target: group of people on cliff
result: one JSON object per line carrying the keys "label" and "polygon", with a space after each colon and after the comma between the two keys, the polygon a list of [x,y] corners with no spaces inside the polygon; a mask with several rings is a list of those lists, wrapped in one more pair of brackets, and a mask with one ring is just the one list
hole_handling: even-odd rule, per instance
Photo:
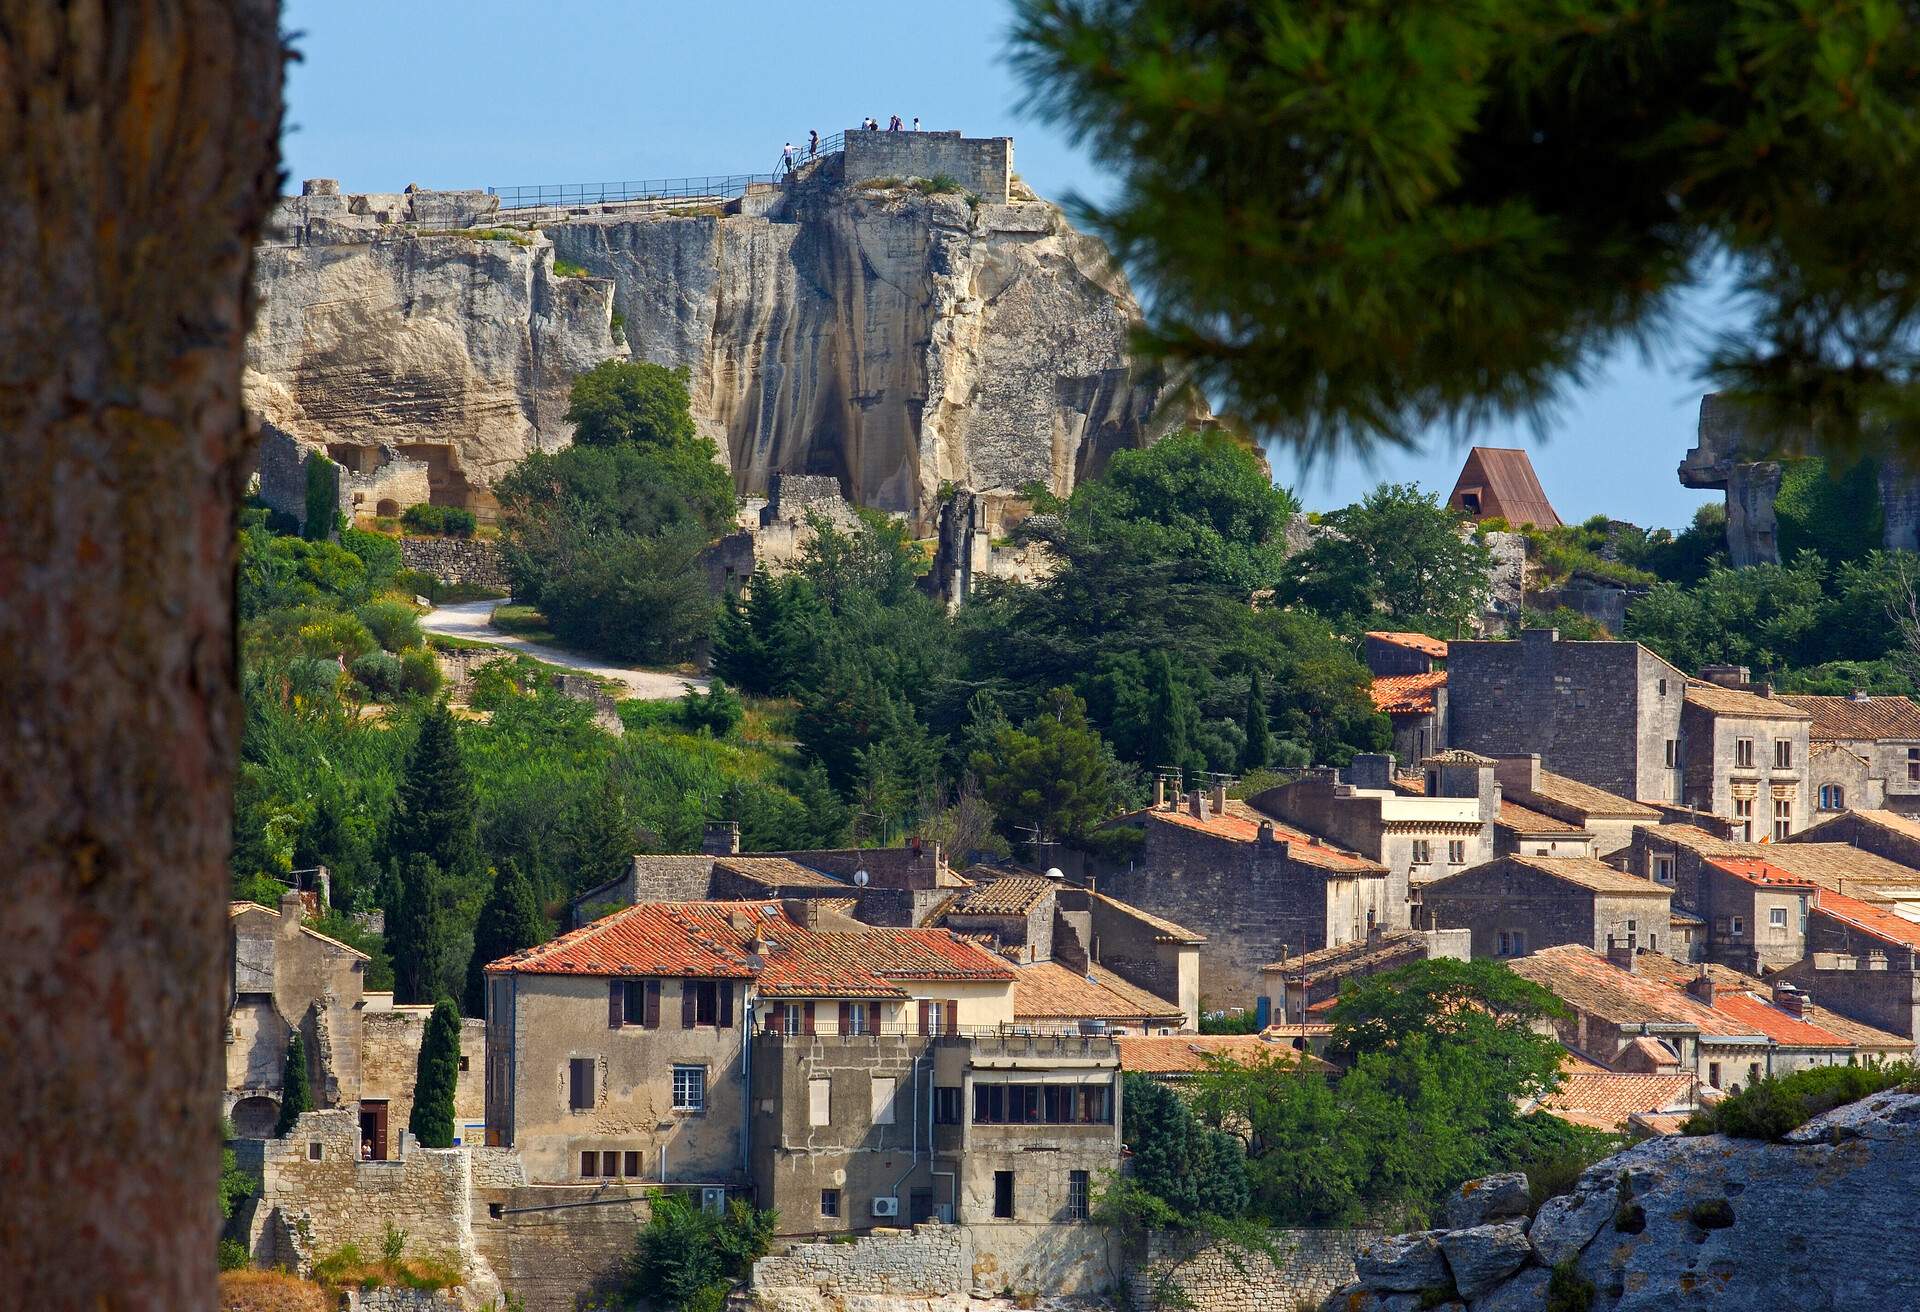
{"label": "group of people on cliff", "polygon": [[[886,130],[891,132],[906,131],[921,132],[921,122],[918,116],[913,117],[910,129],[905,126],[900,116],[896,114],[891,116]],[[789,140],[784,144],[782,160],[784,172],[791,172],[796,162],[796,146]],[[810,130],[806,150],[806,158],[810,161],[816,158],[819,152],[820,137],[817,130]],[[879,131],[878,119],[867,115],[862,121],[861,131]]]}

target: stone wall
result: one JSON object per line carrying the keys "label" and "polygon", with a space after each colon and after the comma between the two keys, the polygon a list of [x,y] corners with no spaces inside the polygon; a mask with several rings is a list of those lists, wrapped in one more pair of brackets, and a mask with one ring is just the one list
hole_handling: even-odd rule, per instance
{"label": "stone wall", "polygon": [[[623,1306],[615,1294],[639,1232],[651,1215],[645,1186],[614,1183],[566,1186],[528,1186],[519,1178],[516,1158],[508,1150],[474,1150],[474,1233],[479,1252],[495,1272],[502,1288],[523,1301],[528,1312],[574,1312],[582,1306]],[[488,1159],[497,1157],[499,1170]]]}
{"label": "stone wall", "polygon": [[1267,1232],[1279,1262],[1261,1254],[1214,1249],[1192,1254],[1183,1236],[1156,1231],[1148,1241],[1146,1252],[1129,1264],[1126,1283],[1128,1312],[1151,1312],[1161,1307],[1184,1305],[1194,1312],[1296,1312],[1302,1305],[1316,1303],[1356,1278],[1355,1254],[1378,1233],[1364,1230],[1279,1230]]}
{"label": "stone wall", "polygon": [[1668,937],[1671,890],[1649,881],[1644,893],[1599,893],[1553,877],[1509,858],[1500,858],[1424,889],[1423,906],[1430,928],[1471,930],[1473,958],[1498,957],[1500,933],[1523,933],[1527,953],[1562,944],[1577,944],[1603,953],[1611,941],[1624,944],[1637,935],[1637,944],[1650,946],[1647,936]]}
{"label": "stone wall", "polygon": [[406,568],[431,575],[444,584],[473,586],[507,592],[511,587],[500,551],[494,543],[469,539],[426,537],[403,537],[400,541],[401,561]]}
{"label": "stone wall", "polygon": [[972,1281],[972,1249],[968,1227],[925,1222],[908,1230],[884,1231],[846,1243],[834,1242],[796,1244],[785,1253],[764,1257],[753,1266],[753,1288],[812,1287],[831,1295],[872,1294],[917,1297],[936,1297],[966,1292]]}
{"label": "stone wall", "polygon": [[872,179],[947,176],[988,203],[1005,204],[1010,198],[1013,145],[1011,138],[966,139],[958,132],[906,132],[849,130],[845,133],[844,180],[849,186]]}
{"label": "stone wall", "polygon": [[[418,1069],[419,1052],[432,1008],[424,1005],[399,1005],[387,1010],[368,1009],[361,1014],[361,1099],[388,1101],[389,1151],[409,1123]],[[465,1141],[464,1124],[484,1122],[484,1021],[466,1018],[461,1024],[461,1057],[464,1064],[458,1075],[454,1110],[456,1139]]]}

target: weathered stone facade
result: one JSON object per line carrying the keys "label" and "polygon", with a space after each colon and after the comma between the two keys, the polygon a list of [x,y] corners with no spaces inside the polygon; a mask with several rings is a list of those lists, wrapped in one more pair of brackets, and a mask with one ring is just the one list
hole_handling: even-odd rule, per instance
{"label": "weathered stone facade", "polygon": [[812,1287],[834,1298],[858,1293],[928,1298],[963,1293],[971,1287],[972,1256],[969,1230],[963,1226],[924,1222],[903,1230],[884,1230],[848,1243],[801,1243],[755,1262],[751,1279],[756,1291],[788,1287]]}
{"label": "weathered stone facade", "polygon": [[399,542],[402,563],[406,568],[431,575],[443,584],[472,586],[507,593],[511,587],[499,547],[491,541],[440,537],[402,537]]}
{"label": "weathered stone facade", "polygon": [[844,133],[843,169],[845,182],[850,186],[868,180],[949,177],[988,203],[1005,204],[1010,199],[1013,147],[1012,138],[968,139],[956,131],[928,132],[848,131]]}
{"label": "weathered stone facade", "polygon": [[1431,927],[1470,929],[1472,957],[1519,957],[1554,945],[1575,944],[1604,952],[1613,944],[1655,947],[1669,934],[1670,888],[1612,870],[1588,858],[1546,858],[1507,855],[1427,887],[1422,907]]}
{"label": "weathered stone facade", "polygon": [[1190,1238],[1170,1232],[1152,1232],[1143,1253],[1136,1255],[1128,1267],[1126,1312],[1152,1312],[1168,1306],[1184,1306],[1194,1312],[1296,1312],[1355,1280],[1357,1252],[1379,1235],[1369,1230],[1269,1230],[1265,1236],[1275,1255],[1217,1247],[1195,1252]]}
{"label": "weathered stone facade", "polygon": [[1682,716],[1683,798],[1685,805],[1731,820],[1742,841],[1781,841],[1808,826],[1810,809],[1806,785],[1810,765],[1809,716],[1763,686],[1747,682],[1745,667],[1715,667],[1702,673],[1712,677],[1690,681]]}

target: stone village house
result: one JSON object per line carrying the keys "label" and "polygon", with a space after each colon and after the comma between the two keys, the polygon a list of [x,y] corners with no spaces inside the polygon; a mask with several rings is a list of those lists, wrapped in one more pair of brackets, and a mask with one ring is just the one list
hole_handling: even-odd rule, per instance
{"label": "stone village house", "polygon": [[793,1229],[835,1232],[937,1217],[975,1226],[975,1246],[1003,1241],[1010,1261],[1045,1227],[1085,1219],[1094,1182],[1119,1164],[1119,1065],[1111,1037],[1013,1026],[1013,964],[943,929],[873,928],[813,904],[755,902],[640,903],[489,967],[487,1137],[520,1153],[530,1180],[631,1180],[751,1193]]}
{"label": "stone village house", "polygon": [[1779,699],[1810,715],[1807,793],[1817,814],[1826,815],[1847,810],[1887,810],[1909,813],[1920,812],[1920,705],[1904,696],[1871,696],[1858,692],[1845,696],[1779,694]]}
{"label": "stone village house", "polygon": [[1772,693],[1769,686],[1749,683],[1745,667],[1709,667],[1700,679],[1688,681],[1682,718],[1684,777],[1682,801],[1689,807],[1733,820],[1736,836],[1747,842],[1767,837],[1778,843],[1808,825],[1807,785],[1810,744],[1808,713]]}
{"label": "stone village house", "polygon": [[1508,855],[1437,882],[1427,888],[1422,911],[1430,928],[1470,930],[1473,958],[1517,959],[1557,945],[1576,944],[1598,952],[1616,946],[1657,950],[1668,935],[1671,889],[1623,872],[1590,858]]}
{"label": "stone village house", "polygon": [[[410,1118],[419,1052],[431,1007],[395,1004],[391,993],[365,989],[366,955],[316,931],[306,923],[307,900],[298,890],[285,893],[277,910],[246,901],[229,906],[230,991],[225,1035],[226,1071],[223,1107],[239,1139],[269,1139],[279,1116],[288,1041],[297,1028],[302,1036],[316,1108],[352,1109],[358,1117],[363,1156],[386,1161]],[[483,1023],[470,1019],[462,1023],[460,1073],[455,1102],[456,1135],[463,1138],[480,1124],[482,1112]]]}
{"label": "stone village house", "polygon": [[1447,747],[1447,678],[1444,666],[1449,644],[1426,634],[1390,631],[1368,631],[1362,638],[1362,657],[1373,676],[1370,693],[1376,709],[1388,716],[1392,731],[1392,750],[1397,759],[1418,761]]}

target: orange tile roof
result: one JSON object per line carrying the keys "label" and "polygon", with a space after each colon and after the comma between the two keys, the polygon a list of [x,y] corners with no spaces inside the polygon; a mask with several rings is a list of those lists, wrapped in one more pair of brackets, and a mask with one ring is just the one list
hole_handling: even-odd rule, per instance
{"label": "orange tile roof", "polygon": [[1690,1111],[1697,1101],[1695,1078],[1689,1073],[1656,1074],[1616,1072],[1569,1051],[1561,1065],[1562,1086],[1541,1100],[1542,1109],[1572,1123],[1608,1131],[1618,1130],[1633,1114]]}
{"label": "orange tile roof", "polygon": [[[1387,867],[1351,852],[1332,846],[1303,831],[1279,821],[1267,820],[1273,827],[1275,841],[1289,843],[1291,856],[1295,862],[1342,873],[1385,874]],[[1228,841],[1251,843],[1258,841],[1260,822],[1233,813],[1213,815],[1202,821],[1183,808],[1178,810],[1149,809],[1133,813],[1151,820],[1202,833]]]}
{"label": "orange tile roof", "polygon": [[1538,809],[1538,798],[1590,816],[1613,817],[1658,820],[1661,813],[1655,808],[1564,775],[1542,770],[1539,775],[1538,787],[1531,792],[1514,791],[1511,795],[1522,803]]}
{"label": "orange tile roof", "polygon": [[1444,671],[1420,674],[1377,676],[1371,682],[1371,694],[1376,710],[1389,714],[1430,714],[1436,710],[1436,690],[1445,686],[1447,677]]}
{"label": "orange tile roof", "polygon": [[1144,991],[1095,964],[1083,975],[1054,960],[1021,965],[1013,975],[1013,1013],[1016,1020],[1053,1019],[1182,1023],[1184,1014],[1178,1006]]}
{"label": "orange tile roof", "polygon": [[1805,1020],[1796,1018],[1772,1003],[1743,991],[1716,992],[1713,1009],[1752,1031],[1761,1033],[1783,1046],[1814,1047],[1850,1046],[1848,1040]]}
{"label": "orange tile roof", "polygon": [[1706,863],[1744,882],[1760,886],[1775,886],[1808,889],[1819,887],[1814,881],[1794,875],[1768,860],[1750,857],[1717,857],[1708,859]]}
{"label": "orange tile roof", "polygon": [[1811,719],[1807,712],[1779,697],[1771,697],[1702,680],[1688,679],[1685,692],[1685,701],[1712,714],[1744,718],[1802,720]]}
{"label": "orange tile roof", "polygon": [[1408,649],[1438,659],[1444,659],[1448,652],[1448,642],[1423,633],[1407,631],[1366,631],[1365,637]]}
{"label": "orange tile roof", "polygon": [[1619,1025],[1652,1022],[1691,1025],[1707,1036],[1730,1037],[1753,1034],[1753,1030],[1740,1028],[1731,1017],[1709,1008],[1689,994],[1662,981],[1622,970],[1592,950],[1578,945],[1556,945],[1510,963],[1510,969],[1547,989],[1571,1007]]}
{"label": "orange tile roof", "polygon": [[961,894],[946,910],[951,914],[986,915],[1024,915],[1052,892],[1059,884],[1042,876],[1004,876],[981,884]]}
{"label": "orange tile roof", "polygon": [[1812,717],[1809,736],[1815,740],[1844,741],[1883,740],[1920,740],[1920,704],[1905,696],[1877,696],[1858,699],[1848,696],[1823,696],[1782,693],[1778,698],[1806,712]]}
{"label": "orange tile roof", "polygon": [[1122,1070],[1151,1075],[1173,1075],[1196,1074],[1211,1069],[1211,1057],[1246,1065],[1272,1060],[1287,1065],[1302,1065],[1309,1070],[1332,1071],[1330,1064],[1292,1048],[1289,1044],[1249,1034],[1223,1035],[1117,1036],[1115,1040]]}
{"label": "orange tile roof", "polygon": [[1494,823],[1517,833],[1529,835],[1550,834],[1563,834],[1577,835],[1585,832],[1581,827],[1526,807],[1503,797],[1499,813]]}
{"label": "orange tile roof", "polygon": [[[638,903],[553,940],[489,964],[489,973],[508,973],[756,979],[762,995],[788,997],[903,996],[897,981],[1006,981],[1014,978],[1011,968],[986,951],[943,930],[873,929],[841,933],[809,930],[787,916],[778,905],[753,902]],[[768,944],[758,963],[750,959],[749,944],[757,938]]]}
{"label": "orange tile roof", "polygon": [[[1657,952],[1642,949],[1636,956],[1636,973],[1682,988],[1704,970],[1716,984],[1732,991],[1771,997],[1771,986],[1768,982],[1717,963],[1682,963]],[[1805,1006],[1805,1019],[1818,1027],[1866,1050],[1911,1053],[1914,1047],[1914,1041],[1854,1020],[1808,1000]]]}
{"label": "orange tile roof", "polygon": [[1920,925],[1880,908],[1823,887],[1815,896],[1815,907],[1821,912],[1885,942],[1908,948],[1920,948]]}
{"label": "orange tile roof", "polygon": [[728,855],[711,858],[714,867],[763,884],[771,888],[790,887],[850,888],[848,881],[838,879],[786,857],[755,855]]}

